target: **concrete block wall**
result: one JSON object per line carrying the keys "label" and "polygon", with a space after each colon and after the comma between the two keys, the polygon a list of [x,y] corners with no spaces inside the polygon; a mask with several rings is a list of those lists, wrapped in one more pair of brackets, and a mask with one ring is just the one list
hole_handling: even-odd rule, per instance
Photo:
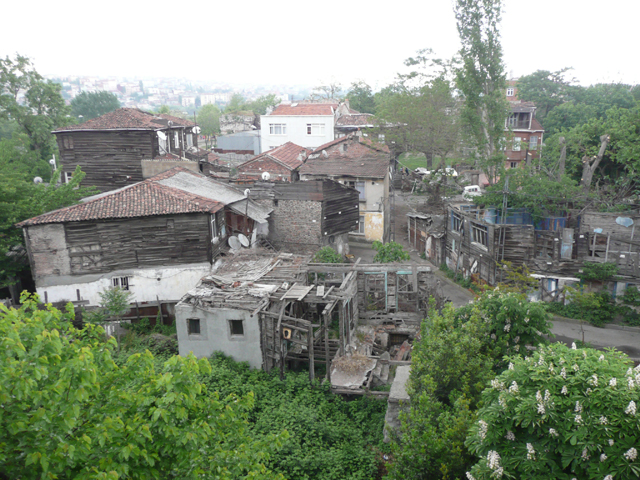
{"label": "concrete block wall", "polygon": [[278,200],[269,219],[269,240],[278,248],[291,253],[313,253],[323,246],[323,241],[321,229],[322,221],[322,204],[318,201],[284,200]]}

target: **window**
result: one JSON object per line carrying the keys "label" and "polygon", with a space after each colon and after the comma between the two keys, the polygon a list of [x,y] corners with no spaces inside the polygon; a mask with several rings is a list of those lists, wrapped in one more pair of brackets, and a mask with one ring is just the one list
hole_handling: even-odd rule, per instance
{"label": "window", "polygon": [[273,135],[286,135],[286,124],[269,124],[270,134]]}
{"label": "window", "polygon": [[244,334],[243,320],[229,320],[229,323],[231,336],[243,336]]}
{"label": "window", "polygon": [[68,172],[64,172],[65,183],[67,183],[67,184],[71,182],[73,175],[73,173]]}
{"label": "window", "polygon": [[129,277],[123,276],[125,277],[113,277],[112,280],[112,286],[121,288],[123,290],[129,290],[130,285],[129,282]]}
{"label": "window", "polygon": [[359,218],[359,228],[358,233],[363,234],[365,233],[365,217],[364,215],[360,215]]}
{"label": "window", "polygon": [[63,139],[63,145],[65,149],[74,149],[74,147],[73,138],[69,136],[64,136]]}
{"label": "window", "polygon": [[307,124],[307,135],[311,135],[320,136],[325,134],[325,125],[323,124]]}
{"label": "window", "polygon": [[515,89],[511,87],[508,87],[506,93],[507,97],[511,97],[514,96],[515,92]]}
{"label": "window", "polygon": [[159,144],[159,148],[160,154],[163,154],[167,153],[167,142],[166,138],[161,138],[159,135],[158,140]]}
{"label": "window", "polygon": [[186,135],[187,146],[189,147],[193,146],[193,134],[190,133]]}
{"label": "window", "polygon": [[510,168],[515,168],[519,165],[518,164],[517,162],[510,162]]}
{"label": "window", "polygon": [[471,227],[472,241],[475,242],[482,244],[480,245],[488,246],[488,227],[483,225],[477,224],[472,222]]}
{"label": "window", "polygon": [[531,136],[529,140],[529,149],[532,150],[537,150],[538,137],[534,135],[535,136]]}
{"label": "window", "polygon": [[179,135],[177,131],[175,132],[174,133],[174,144],[175,150],[178,150],[179,148]]}
{"label": "window", "polygon": [[514,137],[513,142],[513,146],[512,150],[515,151],[519,151],[521,150],[521,146],[522,138],[520,137]]}
{"label": "window", "polygon": [[187,324],[188,334],[191,335],[197,335],[201,334],[201,328],[200,319],[198,318],[188,318],[187,320]]}
{"label": "window", "polygon": [[457,232],[459,232],[462,228],[462,218],[460,214],[452,211],[451,214],[451,230]]}
{"label": "window", "polygon": [[365,182],[355,182],[355,187],[359,192],[359,200],[365,200]]}

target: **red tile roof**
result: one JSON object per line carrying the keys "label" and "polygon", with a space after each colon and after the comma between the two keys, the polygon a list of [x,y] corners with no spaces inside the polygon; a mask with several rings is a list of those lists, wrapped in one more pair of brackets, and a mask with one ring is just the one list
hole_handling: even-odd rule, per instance
{"label": "red tile roof", "polygon": [[382,152],[389,153],[389,149],[387,145],[382,142],[373,141],[368,137],[355,136],[353,133],[348,135],[343,136],[326,143],[314,149],[311,153],[312,155],[320,153],[324,150],[326,150],[333,146],[337,145],[344,142],[357,142],[370,148],[373,150]]}
{"label": "red tile roof", "polygon": [[308,104],[302,103],[295,104],[282,104],[277,106],[269,115],[273,116],[274,115],[334,115],[334,112],[338,105],[336,104],[318,104],[312,103]]}
{"label": "red tile roof", "polygon": [[283,164],[291,170],[297,168],[305,162],[299,159],[300,153],[302,153],[305,160],[312,151],[291,142],[287,142],[287,143],[265,152],[245,162],[238,167],[247,166],[257,160],[267,156]]}
{"label": "red tile roof", "polygon": [[531,123],[531,130],[538,131],[544,131],[544,129],[541,124],[540,124],[536,118],[534,118]]}
{"label": "red tile roof", "polygon": [[132,218],[161,215],[192,213],[213,213],[223,208],[223,204],[205,197],[190,193],[180,189],[158,184],[157,181],[167,179],[180,172],[185,172],[198,176],[204,176],[181,167],[177,167],[139,183],[102,195],[87,202],[57,210],[23,221],[15,226],[23,227],[41,224],[124,218]]}
{"label": "red tile roof", "polygon": [[123,129],[154,130],[164,129],[168,128],[168,121],[174,122],[172,126],[191,126],[195,125],[193,122],[169,115],[163,114],[153,114],[134,108],[121,108],[101,116],[76,125],[71,125],[59,128],[53,131],[56,132],[94,130],[119,130]]}

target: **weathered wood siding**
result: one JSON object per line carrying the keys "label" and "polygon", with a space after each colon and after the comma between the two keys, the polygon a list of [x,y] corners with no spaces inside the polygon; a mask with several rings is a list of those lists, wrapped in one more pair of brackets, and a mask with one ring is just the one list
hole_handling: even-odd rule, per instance
{"label": "weathered wood siding", "polygon": [[[78,165],[86,175],[82,183],[85,186],[94,186],[101,191],[107,191],[123,187],[143,180],[141,162],[143,158],[152,158],[157,155],[158,149],[157,137],[155,133],[150,131],[97,131],[93,132],[71,132],[57,135],[63,172],[72,173]],[[73,149],[69,143],[65,141],[65,137],[71,137]]]}
{"label": "weathered wood siding", "polygon": [[216,252],[212,250],[210,231],[210,214],[185,214],[131,219],[122,219],[99,222],[88,222],[66,223],[65,228],[66,242],[70,258],[71,274],[76,275],[111,271],[117,269],[175,265],[211,261]]}
{"label": "weathered wood siding", "polygon": [[324,235],[334,235],[358,230],[359,212],[359,192],[354,189],[348,188],[336,182],[326,180],[322,182],[323,193],[322,230]]}

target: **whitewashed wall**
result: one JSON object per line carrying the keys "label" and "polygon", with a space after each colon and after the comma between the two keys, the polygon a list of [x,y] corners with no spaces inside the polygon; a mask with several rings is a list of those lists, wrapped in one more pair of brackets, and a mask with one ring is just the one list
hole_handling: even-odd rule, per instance
{"label": "whitewashed wall", "polygon": [[[279,116],[265,115],[261,117],[261,152],[264,152],[274,147],[282,145],[289,141],[306,148],[314,148],[334,140],[334,115],[314,116],[293,115],[287,116]],[[307,135],[307,124],[325,124],[325,131],[324,135]],[[274,123],[279,124],[286,124],[286,135],[271,135],[269,125]]]}

